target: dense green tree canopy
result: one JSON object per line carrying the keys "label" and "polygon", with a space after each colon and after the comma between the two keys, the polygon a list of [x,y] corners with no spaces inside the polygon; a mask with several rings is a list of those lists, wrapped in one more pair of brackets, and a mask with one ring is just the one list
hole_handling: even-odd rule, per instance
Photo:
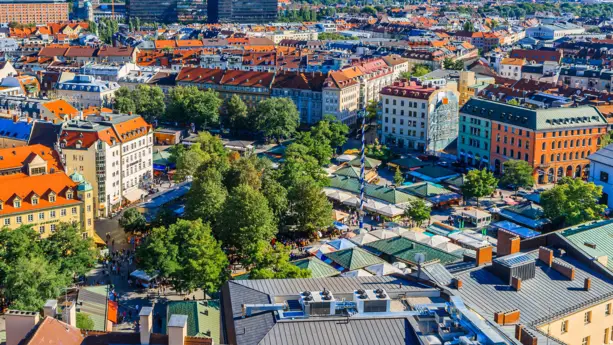
{"label": "dense green tree canopy", "polygon": [[478,203],[480,198],[491,195],[496,189],[499,181],[494,177],[493,173],[484,168],[481,170],[475,170],[469,171],[464,180],[464,184],[461,189],[464,199],[476,198]]}
{"label": "dense green tree canopy", "polygon": [[119,220],[119,225],[127,232],[138,232],[146,230],[146,220],[144,216],[135,208],[129,208],[123,212],[122,216]]}
{"label": "dense green tree canopy", "polygon": [[534,185],[533,169],[531,165],[527,162],[522,160],[509,160],[503,163],[503,173],[500,180],[500,184],[507,186],[512,186],[516,192],[519,188],[528,188]]}
{"label": "dense green tree canopy", "polygon": [[219,119],[219,110],[222,104],[222,101],[216,92],[210,89],[204,91],[192,86],[186,87],[179,86],[172,89],[168,96],[168,107],[166,113],[166,118],[171,121],[175,121],[179,123],[194,123],[198,128],[202,128],[211,125],[217,124]]}
{"label": "dense green tree canopy", "polygon": [[542,193],[540,198],[545,217],[555,222],[561,222],[566,226],[570,226],[593,220],[600,219],[607,205],[597,204],[602,195],[602,187],[594,185],[594,183],[568,177],[564,177],[551,189]]}
{"label": "dense green tree canopy", "polygon": [[289,260],[290,252],[290,248],[280,243],[277,243],[274,248],[268,243],[264,241],[258,242],[258,248],[252,259],[254,268],[250,272],[249,279],[277,279],[300,278],[311,278],[311,271],[307,269],[302,269],[292,264]]}
{"label": "dense green tree canopy", "polygon": [[274,139],[278,142],[283,139],[289,138],[295,133],[300,121],[298,111],[292,100],[288,98],[269,98],[258,103],[257,107],[253,115],[252,121],[256,130],[263,132],[264,136],[268,138]]}

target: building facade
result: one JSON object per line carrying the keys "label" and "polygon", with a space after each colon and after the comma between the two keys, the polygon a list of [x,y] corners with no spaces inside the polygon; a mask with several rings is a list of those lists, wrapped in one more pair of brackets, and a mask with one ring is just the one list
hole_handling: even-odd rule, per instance
{"label": "building facade", "polygon": [[178,0],[155,0],[151,1],[139,0],[130,0],[126,2],[127,6],[127,12],[129,19],[138,18],[144,22],[176,22],[178,18],[177,13],[177,8]]}
{"label": "building facade", "polygon": [[69,5],[67,1],[53,0],[26,0],[24,1],[18,0],[14,1],[0,3],[0,23],[7,23],[16,22],[20,24],[44,24],[58,22],[65,22],[69,20]]}
{"label": "building facade", "polygon": [[456,91],[452,90],[434,88],[403,80],[395,82],[381,91],[381,124],[380,141],[389,146],[396,146],[410,150],[416,150],[422,152],[434,152],[443,150],[457,138],[458,132],[458,96]]}
{"label": "building facade", "polygon": [[[587,157],[598,150],[601,136],[606,132],[607,122],[605,118],[595,107],[585,106],[568,108],[530,109],[482,99],[473,98],[466,103],[460,112],[461,123],[458,145],[459,160],[474,166],[488,167],[498,174],[503,173],[503,163],[510,159],[527,161],[534,169],[534,177],[538,184],[552,183],[565,176],[585,178],[589,175],[590,163]],[[490,147],[487,155],[485,147]]]}
{"label": "building facade", "polygon": [[88,75],[78,75],[71,80],[60,82],[56,85],[56,89],[57,97],[66,100],[78,109],[84,109],[90,107],[101,107],[110,106],[113,101],[115,92],[120,88],[119,84],[115,82],[97,80],[93,77]]}
{"label": "building facade", "polygon": [[92,181],[96,216],[106,216],[124,203],[130,203],[140,199],[148,182],[152,177],[152,160],[153,132],[150,126],[138,115],[119,115],[105,114],[97,116],[88,116],[88,121],[74,120],[67,122],[60,135],[60,149],[65,165],[69,171],[76,171]]}
{"label": "building facade", "polygon": [[30,225],[44,237],[51,235],[61,223],[72,223],[81,228],[84,237],[94,237],[93,196],[92,187],[80,174],[74,173],[69,177],[61,168],[59,157],[56,152],[42,145],[33,145],[16,148],[0,149],[0,206],[0,227],[6,227],[14,229],[24,225]]}
{"label": "building facade", "polygon": [[288,72],[277,75],[272,86],[271,97],[286,97],[292,99],[297,108],[300,115],[300,123],[309,125],[314,124],[323,118],[322,105],[322,94],[323,86],[326,76],[321,73],[302,73]]}
{"label": "building facade", "polygon": [[278,9],[278,0],[265,0],[261,1],[247,0],[213,0],[207,2],[208,19],[210,23],[271,23],[276,21]]}

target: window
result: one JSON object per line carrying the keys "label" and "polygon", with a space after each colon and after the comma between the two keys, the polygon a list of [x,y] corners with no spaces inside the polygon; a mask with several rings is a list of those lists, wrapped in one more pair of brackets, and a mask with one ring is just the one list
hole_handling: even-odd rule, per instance
{"label": "window", "polygon": [[27,217],[28,222],[33,222],[34,218],[35,217],[31,214],[30,213]]}
{"label": "window", "polygon": [[542,144],[542,150],[546,150],[546,144],[544,141]]}
{"label": "window", "polygon": [[76,207],[72,207],[72,214],[75,215],[77,214],[77,208]]}
{"label": "window", "polygon": [[67,212],[66,209],[61,209],[60,211],[60,215],[61,217],[66,216]]}
{"label": "window", "polygon": [[51,224],[50,227],[50,232],[53,233],[56,231],[56,224]]}
{"label": "window", "polygon": [[72,199],[73,197],[73,193],[70,189],[68,192],[67,190],[66,197],[68,199]]}
{"label": "window", "polygon": [[589,311],[584,314],[584,324],[588,324],[591,323],[592,316],[592,312],[590,311]]}
{"label": "window", "polygon": [[[600,181],[603,182],[608,182],[608,178],[609,174],[607,172],[601,171],[600,174]],[[611,304],[607,305],[610,306],[610,305]]]}
{"label": "window", "polygon": [[39,228],[39,232],[40,234],[44,234],[45,230],[45,226],[43,225],[42,224]]}
{"label": "window", "polygon": [[609,342],[609,328],[606,328],[604,331],[604,344],[608,344]]}
{"label": "window", "polygon": [[10,219],[11,218],[5,218],[4,221],[4,225],[7,226],[11,224]]}
{"label": "window", "polygon": [[56,212],[55,210],[51,210],[50,213],[50,218],[55,218],[56,216]]}
{"label": "window", "polygon": [[34,196],[33,196],[31,200],[32,205],[37,205],[38,203],[38,197]]}
{"label": "window", "polygon": [[55,202],[56,200],[56,198],[54,194],[50,194],[49,197],[49,202]]}
{"label": "window", "polygon": [[555,149],[555,141],[552,141],[551,145],[551,149]]}
{"label": "window", "polygon": [[606,305],[605,310],[605,315],[607,316],[611,315],[612,304],[610,303]]}
{"label": "window", "polygon": [[561,326],[561,333],[563,334],[567,332],[568,332],[568,322],[570,321],[566,320],[564,321],[562,321]]}
{"label": "window", "polygon": [[582,345],[590,345],[590,337],[588,336],[589,337],[584,337],[582,340]]}
{"label": "window", "polygon": [[22,222],[22,216],[17,216],[16,218],[16,222],[17,224],[21,224]]}
{"label": "window", "polygon": [[545,155],[541,155],[541,160],[540,158],[541,164],[543,164],[545,163]]}
{"label": "window", "polygon": [[44,220],[45,218],[44,212],[40,212],[38,216],[39,221],[40,220]]}

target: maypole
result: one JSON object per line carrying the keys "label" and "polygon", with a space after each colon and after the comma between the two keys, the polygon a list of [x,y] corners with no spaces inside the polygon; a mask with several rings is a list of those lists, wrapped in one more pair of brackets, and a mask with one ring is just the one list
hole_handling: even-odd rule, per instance
{"label": "maypole", "polygon": [[362,114],[361,135],[361,140],[362,144],[361,149],[361,159],[360,182],[360,196],[359,219],[359,228],[362,229],[364,228],[364,221],[363,223],[364,213],[363,209],[364,201],[365,177],[365,134],[366,114],[364,113]]}

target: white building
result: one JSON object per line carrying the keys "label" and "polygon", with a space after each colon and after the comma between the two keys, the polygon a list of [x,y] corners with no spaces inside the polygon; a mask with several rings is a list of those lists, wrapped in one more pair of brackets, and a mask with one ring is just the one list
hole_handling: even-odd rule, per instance
{"label": "white building", "polygon": [[88,181],[92,181],[94,192],[94,203],[96,211],[96,216],[106,216],[113,210],[120,206],[124,200],[128,202],[136,202],[146,193],[144,189],[152,178],[153,170],[152,154],[153,142],[153,132],[151,126],[145,122],[143,118],[137,115],[111,115],[91,116],[84,120],[71,120],[66,123],[60,136],[59,149],[68,172],[77,171],[83,175]]}
{"label": "white building", "polygon": [[60,82],[56,85],[57,97],[65,100],[72,104],[77,108],[83,109],[90,107],[110,106],[114,98],[114,94],[121,87],[117,82],[96,80],[94,77],[87,75],[77,75],[71,80]]}
{"label": "white building", "polygon": [[433,88],[404,80],[395,82],[381,91],[381,126],[380,139],[382,143],[420,152],[433,152],[443,150],[458,137],[458,106],[459,98],[456,90]]}
{"label": "white building", "polygon": [[590,162],[589,175],[588,180],[599,186],[601,186],[603,190],[602,194],[601,203],[606,204],[609,209],[613,208],[613,143],[588,156]]}
{"label": "white building", "polygon": [[576,25],[568,23],[556,23],[552,24],[548,24],[540,25],[526,29],[526,37],[544,40],[555,40],[564,37],[568,35],[573,35],[582,34],[586,31],[583,27]]}
{"label": "white building", "polygon": [[325,82],[322,94],[322,103],[323,115],[328,114],[333,115],[340,121],[346,124],[352,124],[356,122],[359,102],[360,88],[360,84],[355,80],[346,76],[342,71],[331,72]]}

